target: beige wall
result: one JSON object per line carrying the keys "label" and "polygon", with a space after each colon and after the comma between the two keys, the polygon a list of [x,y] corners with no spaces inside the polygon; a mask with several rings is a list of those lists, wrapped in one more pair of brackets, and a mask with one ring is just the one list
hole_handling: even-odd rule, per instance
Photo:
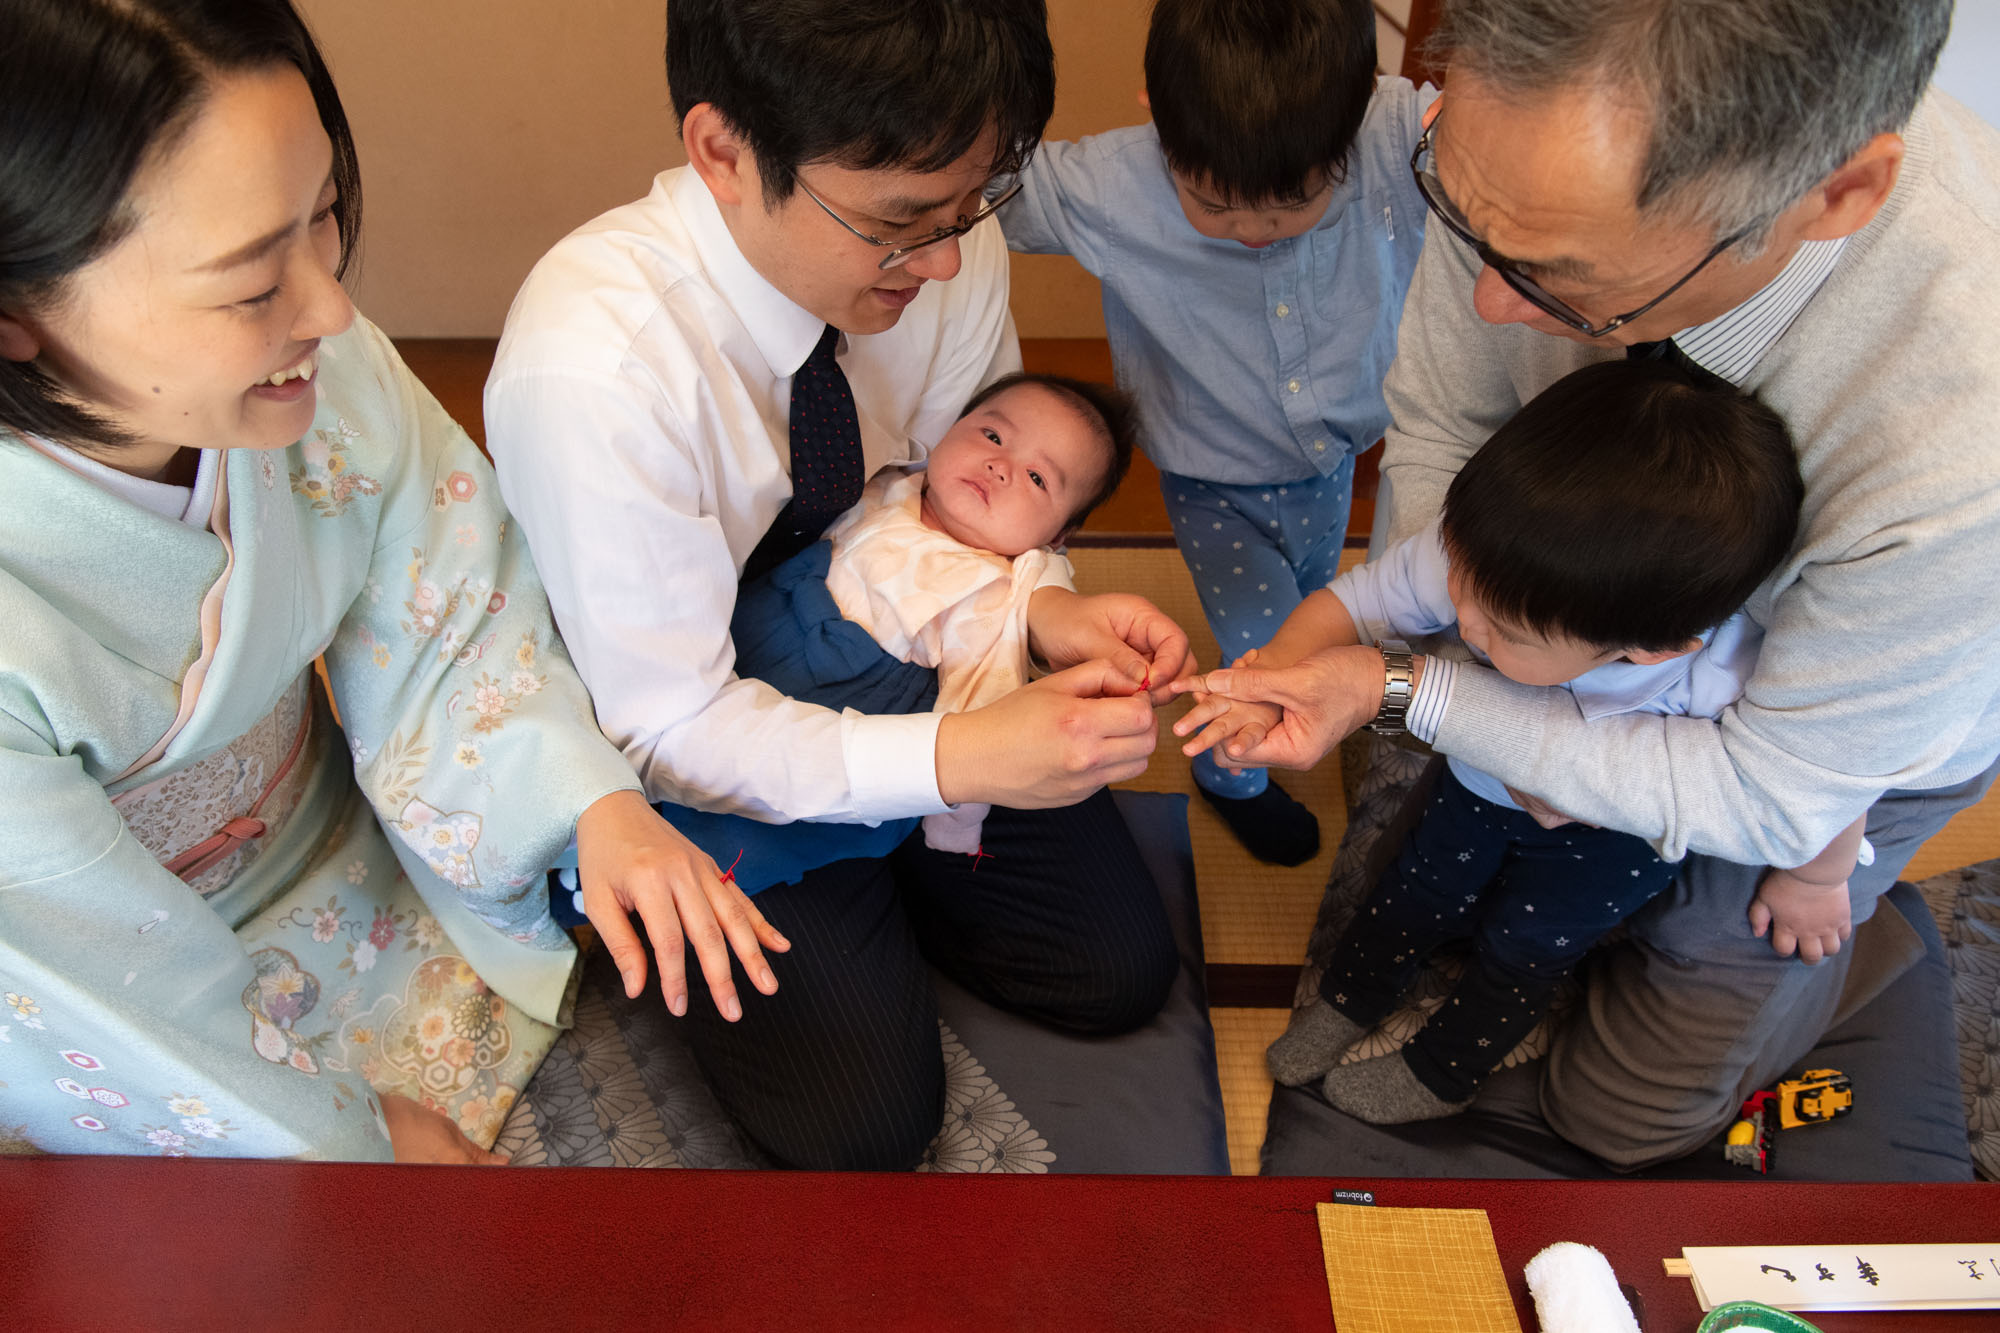
{"label": "beige wall", "polygon": [[[365,186],[367,235],[355,292],[364,312],[398,336],[494,336],[516,288],[535,259],[567,231],[605,209],[643,194],[654,172],[681,161],[662,69],[664,4],[654,0],[299,0],[331,64],[357,137]],[[1068,137],[1134,122],[1147,0],[1053,0],[1051,8],[1061,90],[1051,132]],[[1066,259],[1031,257],[1017,263],[1016,316],[1026,336],[1101,336],[1095,283]]]}
{"label": "beige wall", "polygon": [[681,159],[666,104],[661,58],[664,7],[646,0],[300,0],[332,67],[358,140],[366,204],[364,250],[356,290],[362,309],[393,334],[412,336],[490,336],[497,333],[512,295],[536,258],[567,231],[604,209],[642,194],[655,171]]}
{"label": "beige wall", "polygon": [[[664,2],[651,0],[299,0],[331,63],[358,140],[366,198],[366,236],[355,292],[364,311],[397,336],[495,336],[517,287],[534,261],[561,236],[599,212],[643,194],[656,171],[682,162],[663,73]],[[1057,51],[1059,92],[1050,135],[1071,138],[1137,122],[1144,31],[1151,0],[1050,0],[1051,34]],[[1097,283],[1065,257],[1023,256],[1015,259],[1014,310],[1024,337],[1102,336]],[[1384,61],[1394,68],[1401,43],[1384,27]],[[1405,17],[1409,0],[1385,0],[1380,6]]]}

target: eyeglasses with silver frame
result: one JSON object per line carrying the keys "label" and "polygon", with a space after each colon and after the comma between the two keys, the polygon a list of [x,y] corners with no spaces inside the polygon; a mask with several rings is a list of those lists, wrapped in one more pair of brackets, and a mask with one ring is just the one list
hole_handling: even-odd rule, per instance
{"label": "eyeglasses with silver frame", "polygon": [[833,220],[859,239],[874,247],[891,249],[878,265],[880,269],[887,270],[903,266],[921,251],[963,235],[988,218],[1020,191],[1023,183],[1015,173],[991,180],[982,193],[983,205],[975,212],[959,216],[954,223],[914,239],[899,241],[883,239],[862,230],[847,221],[805,183],[802,177],[794,177],[799,189]]}
{"label": "eyeglasses with silver frame", "polygon": [[1431,212],[1459,239],[1472,248],[1484,264],[1495,271],[1518,294],[1550,316],[1587,337],[1600,338],[1641,317],[1683,287],[1721,254],[1749,234],[1747,229],[1731,233],[1715,245],[1695,266],[1653,299],[1598,326],[1546,290],[1491,249],[1449,199],[1435,173],[1424,166],[1424,159],[1431,154],[1434,134],[1442,117],[1442,108],[1418,140],[1409,164],[1416,184]]}

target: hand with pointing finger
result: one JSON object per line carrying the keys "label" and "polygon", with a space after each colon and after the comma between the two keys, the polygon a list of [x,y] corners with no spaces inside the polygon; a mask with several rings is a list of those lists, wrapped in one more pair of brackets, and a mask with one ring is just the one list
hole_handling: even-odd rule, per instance
{"label": "hand with pointing finger", "polygon": [[[1247,666],[1215,671],[1173,684],[1174,693],[1204,693],[1224,701],[1276,705],[1283,713],[1257,743],[1226,751],[1232,760],[1246,766],[1303,769],[1312,767],[1346,736],[1374,718],[1380,710],[1384,683],[1383,658],[1374,647],[1344,645],[1315,652],[1286,667]],[[1174,730],[1185,737],[1203,724],[1183,717]],[[1200,710],[1206,719],[1222,715],[1221,711]]]}

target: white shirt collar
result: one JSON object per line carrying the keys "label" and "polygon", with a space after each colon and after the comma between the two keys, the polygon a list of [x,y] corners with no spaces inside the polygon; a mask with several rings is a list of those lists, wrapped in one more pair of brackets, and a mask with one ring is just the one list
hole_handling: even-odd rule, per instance
{"label": "white shirt collar", "polygon": [[1741,385],[1760,359],[1783,334],[1832,273],[1847,242],[1846,236],[1832,240],[1803,242],[1778,275],[1756,294],[1714,320],[1677,333],[1672,340],[1695,363],[1732,383]]}
{"label": "white shirt collar", "polygon": [[33,436],[29,442],[60,464],[116,496],[161,517],[198,528],[208,527],[216,493],[221,481],[223,450],[200,449],[194,485],[186,486],[137,477],[103,463],[62,444]]}
{"label": "white shirt collar", "polygon": [[792,377],[804,363],[823,334],[827,324],[785,296],[751,265],[741,252],[707,186],[691,167],[676,173],[668,188],[671,200],[683,220],[710,285],[732,309],[776,377]]}

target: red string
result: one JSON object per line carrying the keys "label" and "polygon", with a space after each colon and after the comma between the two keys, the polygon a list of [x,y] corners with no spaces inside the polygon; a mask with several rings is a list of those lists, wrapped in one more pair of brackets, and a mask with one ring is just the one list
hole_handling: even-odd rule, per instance
{"label": "red string", "polygon": [[990,854],[984,852],[983,842],[972,855],[974,860],[974,867],[975,873],[979,868],[980,862],[984,859],[988,859]]}
{"label": "red string", "polygon": [[737,856],[729,868],[720,874],[720,883],[735,883],[734,871],[743,858],[744,850],[740,848]]}

